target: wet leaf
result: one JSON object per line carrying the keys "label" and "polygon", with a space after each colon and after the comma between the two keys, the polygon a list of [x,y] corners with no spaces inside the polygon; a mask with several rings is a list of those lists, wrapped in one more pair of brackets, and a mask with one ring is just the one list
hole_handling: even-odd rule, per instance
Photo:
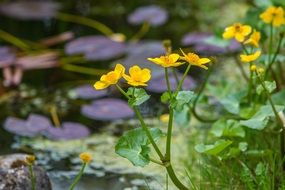
{"label": "wet leaf", "polygon": [[[142,128],[138,128],[129,131],[124,134],[119,140],[115,148],[116,152],[116,153],[125,158],[126,158],[136,166],[140,166],[142,167],[146,166],[149,162],[149,159],[150,147],[148,146],[150,143],[146,134]],[[162,136],[162,132],[160,129],[156,128],[150,128],[150,132],[154,140],[156,141]]]}

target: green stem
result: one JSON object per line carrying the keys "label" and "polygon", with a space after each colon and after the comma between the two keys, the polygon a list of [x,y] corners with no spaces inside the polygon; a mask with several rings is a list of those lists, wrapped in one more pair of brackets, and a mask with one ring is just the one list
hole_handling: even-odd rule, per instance
{"label": "green stem", "polygon": [[141,114],[137,106],[134,106],[133,109],[135,113],[141,124],[142,128],[145,132],[150,142],[154,148],[160,159],[161,160],[163,161],[164,159],[164,157],[159,148],[155,142],[148,128],[145,123]]}
{"label": "green stem", "polygon": [[277,121],[280,125],[281,130],[280,137],[280,149],[282,164],[284,171],[285,169],[285,162],[283,160],[285,156],[285,135],[284,124],[278,113],[276,109],[270,93],[266,87],[265,83],[264,82],[258,73],[256,72],[258,79],[266,94],[273,111]]}
{"label": "green stem", "polygon": [[165,160],[170,162],[171,158],[171,140],[172,134],[173,122],[173,118],[174,112],[173,108],[170,107],[169,112],[168,128],[167,133],[166,148]]}
{"label": "green stem", "polygon": [[29,44],[28,46],[25,42],[18,38],[12,35],[11,34],[4,31],[0,29],[0,38],[14,45],[23,50],[28,50],[30,49]]}
{"label": "green stem", "polygon": [[33,170],[33,165],[31,164],[29,164],[28,169],[29,167],[29,171],[31,182],[31,184],[32,190],[36,190],[36,181],[35,176]]}
{"label": "green stem", "polygon": [[130,97],[117,83],[116,85],[117,89],[128,99],[130,99]]}
{"label": "green stem", "polygon": [[183,185],[177,177],[175,173],[171,164],[170,162],[168,166],[166,166],[166,169],[170,178],[177,188],[181,190],[189,190],[189,188],[187,188],[184,184]]}
{"label": "green stem", "polygon": [[167,86],[168,92],[170,96],[171,98],[172,96],[171,88],[170,84],[168,72],[168,70],[165,66],[165,78]]}
{"label": "green stem", "polygon": [[144,22],[142,26],[138,32],[131,38],[131,40],[136,41],[137,41],[143,37],[149,30],[150,28],[150,24],[148,22]]}
{"label": "green stem", "polygon": [[105,70],[90,68],[86,67],[78,66],[71,64],[63,64],[61,65],[62,69],[69,71],[75,72],[79,73],[84,74],[95,76],[99,76],[107,72]]}
{"label": "green stem", "polygon": [[271,62],[271,58],[272,48],[273,34],[273,26],[271,22],[270,29],[270,36],[269,40],[268,55],[268,64],[272,63]]}
{"label": "green stem", "polygon": [[272,66],[276,59],[278,54],[280,51],[281,47],[284,37],[284,35],[282,35],[279,40],[277,46],[276,50],[272,59],[270,63],[269,61],[269,64],[265,72],[265,77],[266,79],[269,73],[269,71],[270,71],[272,70]]}
{"label": "green stem", "polygon": [[212,66],[210,67],[205,79],[200,88],[195,99],[194,100],[192,105],[193,105],[191,110],[193,115],[195,116],[195,118],[202,122],[209,123],[211,123],[217,121],[217,119],[205,119],[205,117],[202,117],[197,113],[196,108],[197,103],[208,82],[209,81],[209,77],[210,77],[213,71],[213,67]]}
{"label": "green stem", "polygon": [[69,190],[73,190],[79,181],[82,176],[84,172],[84,170],[87,164],[85,163],[83,163],[83,164],[80,171],[79,170],[79,174],[78,174],[73,182],[69,188]]}
{"label": "green stem", "polygon": [[185,79],[186,78],[189,71],[191,67],[191,64],[188,64],[188,65],[185,72],[184,73],[181,80],[180,81],[175,92],[174,98],[175,97],[176,97],[179,91],[180,91]]}
{"label": "green stem", "polygon": [[104,34],[104,35],[109,36],[113,34],[114,32],[108,27],[102,23],[92,19],[76,15],[73,15],[65,13],[59,13],[56,15],[56,19],[61,20],[66,22],[70,22],[79,24],[88,26],[97,30]]}
{"label": "green stem", "polygon": [[248,90],[248,95],[247,93],[248,97],[248,102],[251,103],[252,97],[252,93],[253,79],[253,72],[251,71],[251,67],[252,63],[250,63],[249,66],[250,77],[249,81]]}

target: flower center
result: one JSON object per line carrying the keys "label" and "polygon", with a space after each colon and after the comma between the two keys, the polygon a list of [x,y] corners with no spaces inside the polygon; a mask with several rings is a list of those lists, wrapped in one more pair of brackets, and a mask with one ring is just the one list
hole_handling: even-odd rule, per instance
{"label": "flower center", "polygon": [[163,62],[167,64],[171,64],[171,59],[167,56],[161,56],[161,58],[163,61]]}
{"label": "flower center", "polygon": [[236,32],[238,33],[242,32],[242,28],[240,24],[236,24],[234,27]]}
{"label": "flower center", "polygon": [[187,58],[188,56],[189,61],[193,63],[198,63],[200,59],[199,56],[193,53],[188,53]]}

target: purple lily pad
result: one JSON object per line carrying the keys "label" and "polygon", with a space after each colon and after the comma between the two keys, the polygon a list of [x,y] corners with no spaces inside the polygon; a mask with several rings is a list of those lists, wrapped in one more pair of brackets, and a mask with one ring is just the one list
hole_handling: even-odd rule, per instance
{"label": "purple lily pad", "polygon": [[162,42],[158,41],[144,41],[142,42],[129,44],[127,49],[128,55],[126,58],[121,61],[121,62],[126,68],[127,69],[134,65],[138,65],[143,68],[146,67],[152,70],[152,77],[154,77],[163,73],[163,69],[159,66],[147,60],[148,59],[146,58],[159,56],[164,54],[165,52]]}
{"label": "purple lily pad", "polygon": [[108,98],[97,100],[93,101],[90,105],[85,105],[81,107],[81,114],[89,118],[97,120],[106,121],[121,119],[130,118],[134,116],[134,112],[133,111],[128,105],[128,103],[122,100],[118,99]]}
{"label": "purple lily pad", "polygon": [[111,39],[104,36],[96,35],[98,36],[87,36],[78,38],[68,43],[65,47],[65,51],[68,55],[83,54],[84,54],[86,59],[89,60],[106,60],[118,57],[124,54],[125,52],[126,47],[124,43],[111,40]]}
{"label": "purple lily pad", "polygon": [[181,41],[182,45],[185,46],[191,45],[195,45],[200,43],[207,38],[213,36],[209,33],[201,32],[193,32],[189,33],[185,35],[184,36]]}
{"label": "purple lily pad", "polygon": [[228,45],[224,46],[220,46],[213,44],[211,44],[207,43],[207,40],[214,37],[215,36],[209,33],[199,32],[191,32],[193,33],[189,33],[184,36],[181,41],[182,45],[187,46],[193,46],[194,51],[200,54],[209,56],[214,55],[218,55],[228,53],[236,52],[240,50],[241,48],[239,43],[238,43],[234,40],[230,41],[230,42]]}
{"label": "purple lily pad", "polygon": [[0,47],[0,68],[6,67],[12,65],[14,62],[16,57],[14,53],[11,48],[7,47]]}
{"label": "purple lily pad", "polygon": [[93,99],[103,97],[107,95],[108,93],[108,91],[106,90],[96,90],[92,85],[86,84],[88,85],[83,85],[71,90],[72,94],[73,93],[76,98],[85,99]]}
{"label": "purple lily pad", "polygon": [[7,130],[9,132],[17,135],[31,137],[36,136],[37,132],[33,131],[27,129],[26,125],[26,121],[24,120],[13,117],[8,117],[5,121],[3,126],[5,130]]}
{"label": "purple lily pad", "polygon": [[85,126],[79,123],[71,122],[64,122],[61,127],[50,127],[45,131],[44,135],[49,138],[51,139],[58,140],[68,140],[84,138],[89,136],[90,134],[90,133],[89,129]]}
{"label": "purple lily pad", "polygon": [[51,122],[50,121],[47,117],[41,115],[35,114],[30,114],[27,120],[25,125],[28,131],[35,131],[33,132],[38,133],[42,131],[47,129],[47,128],[52,126]]}
{"label": "purple lily pad", "polygon": [[60,4],[52,1],[37,1],[33,0],[35,1],[20,1],[4,3],[0,4],[0,13],[6,16],[22,20],[41,20],[54,17],[57,13],[60,8]]}
{"label": "purple lily pad", "polygon": [[[157,77],[151,79],[146,88],[148,90],[152,92],[158,93],[162,93],[166,91],[167,91],[167,87],[164,75],[161,75]],[[190,90],[195,88],[196,86],[196,82],[189,76],[187,76],[184,81],[182,88],[184,90]],[[169,77],[170,85],[171,85],[171,89],[174,90],[177,88],[177,83],[174,75],[170,73]],[[178,73],[177,74],[179,79],[183,78],[182,77],[182,74]]]}
{"label": "purple lily pad", "polygon": [[137,25],[147,22],[151,25],[154,26],[158,26],[163,24],[167,21],[168,17],[168,13],[165,10],[158,6],[154,5],[149,5],[151,6],[146,6],[137,8],[137,9],[128,16],[128,22],[131,24]]}

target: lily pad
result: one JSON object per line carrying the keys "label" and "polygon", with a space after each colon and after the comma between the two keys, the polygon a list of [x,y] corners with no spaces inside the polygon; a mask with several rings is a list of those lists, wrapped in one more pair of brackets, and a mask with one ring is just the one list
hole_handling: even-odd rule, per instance
{"label": "lily pad", "polygon": [[168,17],[168,14],[165,10],[158,6],[154,5],[149,5],[151,6],[146,6],[137,8],[137,9],[128,16],[128,21],[130,24],[137,25],[142,24],[146,22],[153,26],[158,26],[163,24],[167,21]]}
{"label": "lily pad", "polygon": [[[167,87],[164,75],[163,74],[159,76],[151,79],[146,89],[152,92],[158,93],[162,93],[166,91],[167,91]],[[184,81],[182,88],[184,90],[190,90],[195,88],[196,86],[196,82],[189,76],[187,76]],[[170,85],[171,85],[171,89],[174,90],[177,88],[177,83],[174,75],[170,73],[169,77]],[[182,77],[182,74],[178,73],[177,74],[179,79],[183,78]]]}
{"label": "lily pad", "polygon": [[107,95],[108,93],[108,91],[106,90],[96,90],[92,85],[88,84],[84,85],[82,85],[75,88],[70,91],[70,95],[75,98],[84,99],[93,99],[103,97]]}
{"label": "lily pad", "polygon": [[65,140],[78,139],[86,137],[90,135],[90,133],[89,129],[85,126],[79,123],[71,122],[65,122],[63,123],[62,123],[61,127],[49,127],[44,133],[45,136],[51,139],[60,140]]}
{"label": "lily pad", "polygon": [[119,99],[110,98],[106,98],[104,99],[97,100],[93,101],[90,105],[85,105],[81,107],[81,114],[91,119],[99,120],[104,121],[108,121],[120,119],[130,118],[134,116],[134,114],[133,110],[129,107],[127,102],[124,101]]}
{"label": "lily pad", "polygon": [[19,1],[3,3],[0,6],[0,13],[6,16],[22,20],[41,20],[54,17],[57,13],[60,8],[60,4],[52,1],[38,1],[32,0],[34,1]]}
{"label": "lily pad", "polygon": [[124,43],[111,40],[111,39],[104,36],[96,35],[92,36],[87,36],[78,38],[68,43],[65,47],[65,52],[69,55],[83,54],[87,60],[106,60],[118,57],[124,54],[125,52],[126,47]]}

